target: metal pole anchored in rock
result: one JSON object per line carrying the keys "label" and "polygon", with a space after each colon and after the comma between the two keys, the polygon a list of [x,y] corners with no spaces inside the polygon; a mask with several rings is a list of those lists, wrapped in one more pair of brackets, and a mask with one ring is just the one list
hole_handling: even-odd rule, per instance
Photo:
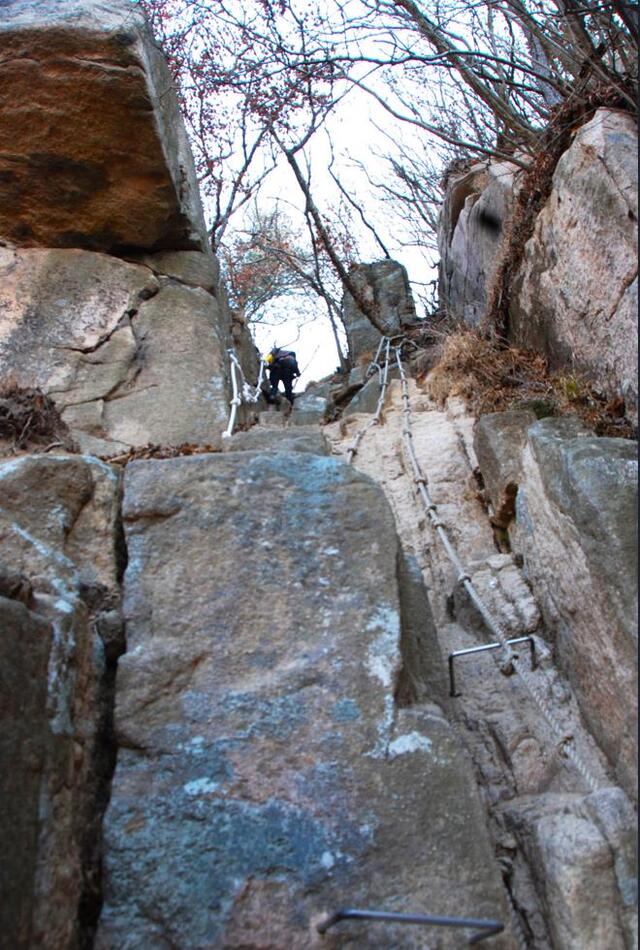
{"label": "metal pole anchored in rock", "polygon": [[503,647],[501,668],[503,672],[516,672],[540,711],[558,745],[566,757],[570,759],[591,792],[597,791],[600,786],[576,749],[574,737],[566,732],[550,707],[540,683],[524,665],[522,661],[512,650],[508,638],[497,619],[493,616],[480,596],[449,538],[446,527],[439,517],[437,509],[428,492],[427,481],[418,461],[413,444],[410,400],[406,373],[401,359],[400,346],[395,346],[396,360],[401,379],[404,417],[403,435],[405,451],[409,459],[418,493],[423,503],[428,519],[442,543],[446,553],[456,570],[458,582],[462,585],[482,617],[487,627]]}

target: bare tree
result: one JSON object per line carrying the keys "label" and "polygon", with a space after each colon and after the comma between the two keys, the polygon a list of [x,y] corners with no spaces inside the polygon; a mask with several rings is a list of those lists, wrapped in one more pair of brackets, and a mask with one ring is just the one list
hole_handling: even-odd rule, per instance
{"label": "bare tree", "polygon": [[[624,0],[331,0],[314,10],[300,0],[247,0],[241,6],[232,0],[143,0],[173,66],[196,155],[199,176],[208,203],[212,245],[221,252],[234,246],[232,219],[254,199],[276,165],[285,161],[303,198],[303,220],[316,261],[305,260],[304,279],[336,318],[334,294],[325,295],[327,261],[341,285],[380,331],[385,332],[378,315],[351,277],[349,253],[339,229],[331,226],[331,207],[348,209],[355,232],[368,234],[388,256],[389,232],[381,233],[374,203],[393,204],[410,241],[432,250],[442,173],[446,166],[469,157],[505,160],[526,171],[545,142],[546,130],[566,103],[594,106],[600,86],[623,107],[634,109],[637,89],[637,12]],[[327,170],[336,191],[333,199],[322,198],[311,176],[311,156],[318,133],[348,94],[363,91],[387,117],[385,127],[377,123],[378,145],[371,156],[387,155],[387,174],[360,159],[367,197],[347,189],[333,153]],[[390,127],[412,129],[410,147]],[[290,259],[290,280],[301,260]]]}

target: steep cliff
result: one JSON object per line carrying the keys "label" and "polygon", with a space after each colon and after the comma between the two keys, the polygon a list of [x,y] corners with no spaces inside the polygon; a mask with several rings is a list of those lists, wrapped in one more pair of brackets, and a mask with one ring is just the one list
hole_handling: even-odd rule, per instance
{"label": "steep cliff", "polygon": [[[5,854],[0,880],[3,941],[12,948],[195,948],[425,947],[453,950],[497,919],[492,947],[630,949],[635,941],[632,713],[623,698],[634,680],[629,514],[633,501],[629,444],[597,439],[571,424],[522,417],[510,426],[475,420],[456,399],[440,409],[415,380],[400,379],[415,348],[398,349],[399,362],[367,367],[381,340],[352,306],[349,333],[354,369],[348,379],[320,384],[292,414],[262,412],[253,428],[223,439],[230,395],[225,350],[233,340],[248,377],[258,364],[245,324],[230,317],[216,262],[208,250],[189,150],[165,67],[136,6],[124,1],[5,2],[0,39],[12,85],[1,120],[15,125],[15,150],[0,155],[2,189],[13,206],[0,212],[0,368],[8,400],[23,400],[0,446],[0,701],[3,714],[0,826]],[[412,331],[415,313],[404,269],[389,261],[360,267],[359,278],[398,344]],[[486,617],[467,592],[472,582],[507,635],[533,642],[532,693],[505,660],[496,665]],[[339,921],[324,935],[319,926],[342,906],[456,918],[437,928],[376,920]],[[440,543],[445,527],[464,556],[463,573],[453,567]],[[482,652],[458,656],[456,696],[445,657],[480,646]],[[61,118],[43,124],[41,143],[33,132],[36,114]],[[561,733],[541,722],[536,694]],[[410,439],[424,474],[417,477],[406,448]],[[320,430],[328,410],[345,416]],[[434,504],[420,507],[428,481]]]}

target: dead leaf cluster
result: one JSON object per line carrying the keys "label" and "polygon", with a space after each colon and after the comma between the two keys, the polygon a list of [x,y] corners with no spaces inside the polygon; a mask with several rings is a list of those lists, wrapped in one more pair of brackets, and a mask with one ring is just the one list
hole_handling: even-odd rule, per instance
{"label": "dead leaf cluster", "polygon": [[45,451],[54,448],[59,448],[69,451],[77,451],[69,431],[52,399],[35,388],[25,388],[12,383],[5,383],[0,389],[0,439],[7,443],[11,452],[28,450]]}
{"label": "dead leaf cluster", "polygon": [[151,444],[141,447],[132,448],[127,452],[111,456],[100,456],[109,463],[125,465],[134,460],[168,459],[199,454],[219,453],[221,449],[210,444],[183,443],[176,446],[171,445]]}

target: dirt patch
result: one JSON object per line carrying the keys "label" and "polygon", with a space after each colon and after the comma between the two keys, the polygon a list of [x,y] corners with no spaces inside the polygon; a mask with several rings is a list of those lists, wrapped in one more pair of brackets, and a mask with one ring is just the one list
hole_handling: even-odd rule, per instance
{"label": "dirt patch", "polygon": [[77,447],[72,439],[68,428],[62,419],[53,401],[38,389],[23,388],[13,384],[6,384],[0,388],[0,455],[10,455],[27,450],[38,452],[56,448],[68,451],[77,451]]}
{"label": "dirt patch", "polygon": [[541,355],[485,338],[477,330],[459,329],[447,335],[442,344],[438,362],[427,376],[417,373],[417,378],[441,408],[449,396],[458,396],[465,400],[474,415],[510,409],[530,409],[539,417],[570,414],[576,415],[599,436],[635,438],[635,429],[624,416],[624,402],[620,399],[609,400],[595,390],[587,380],[575,374],[550,374],[546,359]]}

